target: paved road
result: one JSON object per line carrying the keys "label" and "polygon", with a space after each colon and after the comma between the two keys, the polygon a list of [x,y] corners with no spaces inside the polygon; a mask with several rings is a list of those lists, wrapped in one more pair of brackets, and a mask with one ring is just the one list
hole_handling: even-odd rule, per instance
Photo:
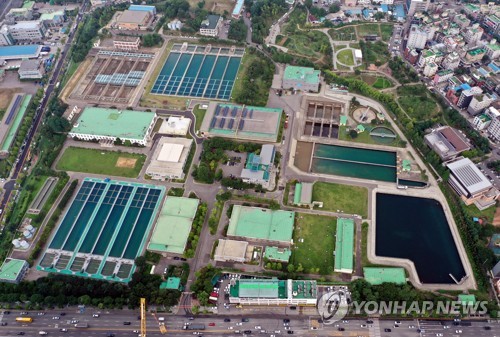
{"label": "paved road", "polygon": [[[0,210],[4,210],[5,206],[9,199],[14,187],[14,183],[22,169],[24,165],[32,142],[35,134],[39,126],[47,104],[50,97],[55,88],[55,84],[58,82],[61,71],[65,62],[66,56],[74,38],[74,34],[76,30],[72,30],[68,38],[67,42],[64,46],[61,52],[60,58],[55,68],[50,81],[47,87],[46,93],[39,106],[36,111],[33,122],[33,125],[30,129],[25,139],[25,145],[23,150],[18,157],[19,159],[15,166],[10,178],[12,179],[4,185],[4,196],[0,204]],[[84,12],[87,5],[87,1],[84,1],[80,10],[80,14]],[[76,27],[84,15],[78,15],[75,24]]]}
{"label": "paved road", "polygon": [[[444,337],[453,336],[466,336],[483,337],[500,336],[500,327],[498,323],[473,322],[471,326],[453,326],[451,321],[445,322],[449,328],[444,328],[440,321],[418,321],[414,320],[402,321],[398,327],[394,327],[394,321],[373,319],[371,326],[366,325],[366,320],[349,320],[330,325],[320,325],[317,330],[311,330],[311,318],[318,318],[302,315],[297,311],[288,311],[288,314],[275,314],[251,313],[232,308],[230,313],[216,317],[204,316],[191,320],[184,316],[171,316],[158,313],[155,318],[151,313],[147,317],[147,324],[148,336],[160,336],[157,319],[163,317],[168,330],[167,336],[180,336],[193,335],[193,331],[182,330],[185,323],[198,324],[204,324],[206,328],[202,333],[207,335],[216,336],[241,334],[245,329],[261,336],[268,336],[272,335],[281,336],[288,335],[282,319],[290,319],[290,329],[295,335],[304,336],[398,336],[407,337],[416,336],[425,337],[440,334]],[[24,332],[26,336],[34,337],[40,331],[46,331],[51,336],[79,337],[84,336],[105,336],[109,333],[113,333],[116,337],[123,336],[136,336],[139,329],[138,310],[114,310],[110,311],[89,309],[82,313],[78,312],[74,309],[47,310],[42,317],[36,312],[30,312],[28,316],[34,319],[33,323],[27,324],[16,323],[15,318],[20,316],[20,311],[13,311],[7,315],[0,315],[0,321],[8,324],[1,329],[3,336],[13,336],[20,332]],[[76,329],[72,320],[77,320],[81,323],[88,323],[89,329]],[[424,329],[425,333],[417,334],[417,328]],[[241,322],[243,317],[248,318],[250,322]],[[93,313],[98,313],[100,317],[92,317]],[[484,326],[490,326],[492,330],[485,330]],[[224,318],[229,318],[231,322],[224,322]],[[391,332],[385,332],[384,329],[391,329]],[[339,327],[346,330],[339,332]],[[67,332],[59,331],[68,328]],[[130,325],[123,324],[130,321]],[[457,334],[458,329],[463,332]],[[61,316],[62,311],[65,315]]]}

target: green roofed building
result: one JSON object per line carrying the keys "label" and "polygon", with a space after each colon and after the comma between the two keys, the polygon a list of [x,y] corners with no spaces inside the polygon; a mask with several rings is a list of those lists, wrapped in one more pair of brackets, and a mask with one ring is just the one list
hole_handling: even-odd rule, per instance
{"label": "green roofed building", "polygon": [[373,285],[379,285],[383,283],[387,283],[404,284],[406,283],[406,279],[405,272],[404,268],[383,268],[367,267],[363,269],[364,277],[367,282]]}
{"label": "green roofed building", "polygon": [[340,121],[339,125],[342,126],[346,126],[347,124],[348,119],[347,116],[343,115],[341,116],[340,117]]}
{"label": "green roofed building", "polygon": [[269,259],[267,260],[282,262],[288,263],[289,260],[291,256],[291,250],[287,248],[282,248],[267,246],[265,249],[264,258]]}
{"label": "green roofed building", "polygon": [[316,305],[317,297],[317,286],[316,281],[280,280],[274,278],[270,279],[242,279],[236,280],[230,285],[229,298],[230,303],[246,305],[295,305],[312,306]]}
{"label": "green roofed building", "polygon": [[462,305],[473,305],[477,302],[476,301],[475,295],[471,294],[462,294],[458,295],[458,301],[460,301]]}
{"label": "green roofed building", "polygon": [[304,91],[319,92],[320,76],[320,71],[313,68],[287,65],[283,75],[282,86],[283,89],[291,89]]}
{"label": "green roofed building", "polygon": [[338,272],[347,273],[353,273],[353,259],[354,237],[354,222],[352,219],[338,218],[337,222],[336,237],[335,252],[334,271]]}
{"label": "green roofed building", "polygon": [[356,128],[357,132],[360,133],[364,132],[366,130],[364,126],[361,124],[359,124]]}
{"label": "green roofed building", "polygon": [[117,138],[137,144],[145,146],[149,140],[156,120],[156,113],[140,111],[87,107],[83,111],[69,133],[69,137],[75,137],[82,140],[109,140],[114,142]]}
{"label": "green roofed building", "polygon": [[294,204],[297,205],[311,205],[312,203],[312,195],[313,183],[297,183],[295,186],[294,200]]}
{"label": "green roofed building", "polygon": [[227,235],[228,237],[245,238],[261,241],[273,242],[277,243],[290,245],[292,241],[292,235],[294,223],[295,212],[278,210],[274,211],[269,209],[254,207],[250,207],[238,205],[234,205],[229,224]]}
{"label": "green roofed building", "polygon": [[160,285],[160,289],[177,290],[182,290],[181,279],[177,277],[168,277],[166,281],[161,283]]}
{"label": "green roofed building", "polygon": [[407,159],[404,159],[402,162],[402,170],[405,172],[410,172],[411,170],[411,161]]}
{"label": "green roofed building", "polygon": [[193,221],[195,217],[199,203],[198,199],[179,197],[168,196],[165,201],[160,213],[147,249],[151,251],[162,253],[166,253],[183,254],[184,252]]}
{"label": "green roofed building", "polygon": [[23,278],[29,268],[29,264],[23,260],[7,258],[4,262],[0,268],[0,282],[15,283],[19,283]]}

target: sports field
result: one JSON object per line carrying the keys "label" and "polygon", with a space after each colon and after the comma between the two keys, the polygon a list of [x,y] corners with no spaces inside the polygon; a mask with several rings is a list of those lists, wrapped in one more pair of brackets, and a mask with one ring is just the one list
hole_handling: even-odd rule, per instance
{"label": "sports field", "polygon": [[366,218],[367,214],[368,192],[366,188],[354,186],[331,183],[320,182],[316,182],[313,187],[313,200],[323,202],[323,206],[322,210],[331,211],[341,211],[348,214],[357,214]]}
{"label": "sports field", "polygon": [[121,152],[92,149],[69,147],[64,152],[56,166],[57,170],[89,173],[114,176],[118,176],[134,178],[138,176],[145,162],[146,156],[142,154],[127,153]]}
{"label": "sports field", "polygon": [[299,263],[302,267],[304,273],[310,273],[326,275],[332,273],[334,268],[334,257],[336,224],[337,220],[336,218],[318,215],[307,214],[303,213],[299,213],[296,215],[294,235],[293,233],[294,245],[291,260],[297,270]]}

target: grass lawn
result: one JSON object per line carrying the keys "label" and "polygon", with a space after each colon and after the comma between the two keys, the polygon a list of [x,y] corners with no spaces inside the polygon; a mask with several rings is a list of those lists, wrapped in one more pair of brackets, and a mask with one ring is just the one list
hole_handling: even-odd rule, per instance
{"label": "grass lawn", "polygon": [[335,211],[340,210],[349,214],[357,214],[363,217],[367,217],[368,191],[366,188],[354,186],[331,183],[320,182],[316,182],[313,187],[313,201],[319,201],[323,202],[323,206],[322,210],[331,211]]}
{"label": "grass lawn", "polygon": [[350,67],[345,66],[340,64],[337,61],[337,70],[342,71],[350,71]]}
{"label": "grass lawn", "polygon": [[393,83],[389,80],[386,78],[382,77],[378,77],[375,82],[372,86],[377,89],[384,89],[389,88],[393,86]]}
{"label": "grass lawn", "polygon": [[348,45],[352,48],[356,49],[360,49],[360,44],[358,43],[351,43]]}
{"label": "grass lawn", "polygon": [[409,86],[402,86],[397,89],[397,92],[399,96],[398,101],[406,113],[417,120],[423,120],[428,119],[434,117],[439,113],[439,109],[435,101],[430,97],[426,88],[424,85],[411,85]]}
{"label": "grass lawn", "polygon": [[328,60],[331,59],[332,52],[328,37],[324,33],[317,31],[311,31],[307,32],[299,31],[294,34],[288,36],[283,46],[289,49],[290,54],[296,54],[311,59],[311,61],[324,63],[322,60],[326,54]]}
{"label": "grass lawn", "polygon": [[328,32],[334,41],[346,41],[357,40],[355,27],[347,26],[348,27],[344,27],[336,29],[330,29]]}
{"label": "grass lawn", "polygon": [[294,247],[292,251],[292,256],[290,261],[297,267],[300,263],[304,269],[303,273],[311,273],[327,275],[333,273],[334,263],[334,256],[333,254],[335,247],[336,218],[310,214],[296,213],[295,227],[293,236],[294,242]]}
{"label": "grass lawn", "polygon": [[361,38],[368,35],[375,35],[380,36],[379,25],[377,24],[364,24],[356,26],[357,33],[359,37],[360,38]]}
{"label": "grass lawn", "polygon": [[493,206],[486,209],[482,211],[477,208],[473,203],[472,205],[466,206],[467,211],[470,217],[486,218],[490,224],[493,220],[495,213],[496,209],[496,205],[494,208]]}
{"label": "grass lawn", "polygon": [[[256,62],[260,62],[261,58],[260,52],[251,53],[247,51],[244,55],[241,62],[231,95],[232,101],[246,91],[246,89],[244,86],[245,81],[243,80],[247,77],[247,73],[251,65]],[[260,105],[265,106],[267,102],[269,94],[271,83],[267,83],[260,75],[259,77],[253,79],[254,83],[257,83],[257,88],[259,89],[258,94],[254,96],[254,103],[259,106]]]}
{"label": "grass lawn", "polygon": [[198,131],[200,128],[206,112],[206,109],[200,109],[199,104],[195,106],[192,112],[196,118],[195,131]]}
{"label": "grass lawn", "polygon": [[[347,126],[339,126],[339,132],[338,139],[348,141],[355,143],[371,144],[380,145],[384,145],[398,147],[403,147],[398,136],[395,139],[385,138],[383,140],[379,138],[374,138],[370,136],[369,132],[374,126],[367,124],[362,124],[366,127],[366,131],[359,133],[356,138],[351,138],[347,131]],[[377,141],[376,139],[380,139],[382,141]]]}
{"label": "grass lawn", "polygon": [[347,48],[348,45],[335,45],[335,51],[338,51],[342,49]]}
{"label": "grass lawn", "polygon": [[351,49],[347,49],[345,50],[341,50],[337,55],[337,60],[347,66],[353,66],[355,65],[354,60],[353,53]]}
{"label": "grass lawn", "polygon": [[388,42],[390,39],[392,35],[393,29],[393,25],[391,24],[382,24],[384,23],[380,24],[380,28],[382,35],[382,40],[386,42]]}
{"label": "grass lawn", "polygon": [[[88,173],[136,178],[139,174],[145,162],[146,156],[142,154],[138,154],[92,149],[69,147],[64,152],[56,167],[58,170],[67,171],[83,172]],[[118,162],[120,158],[121,163]]]}
{"label": "grass lawn", "polygon": [[[232,0],[207,0],[203,1],[204,5],[203,8],[210,12],[214,12],[214,13],[223,15],[225,11],[229,13],[231,13],[234,7],[234,1]],[[195,0],[188,0],[189,3],[191,8],[197,8],[198,4],[201,1]]]}

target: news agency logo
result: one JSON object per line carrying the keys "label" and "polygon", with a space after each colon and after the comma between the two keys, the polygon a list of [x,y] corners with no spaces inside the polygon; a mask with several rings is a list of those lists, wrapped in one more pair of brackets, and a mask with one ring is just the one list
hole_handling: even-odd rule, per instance
{"label": "news agency logo", "polygon": [[318,300],[317,305],[317,310],[322,320],[323,324],[328,325],[332,324],[343,319],[347,314],[349,310],[349,306],[348,302],[347,297],[344,291],[340,290],[334,290],[334,291],[326,293]]}

